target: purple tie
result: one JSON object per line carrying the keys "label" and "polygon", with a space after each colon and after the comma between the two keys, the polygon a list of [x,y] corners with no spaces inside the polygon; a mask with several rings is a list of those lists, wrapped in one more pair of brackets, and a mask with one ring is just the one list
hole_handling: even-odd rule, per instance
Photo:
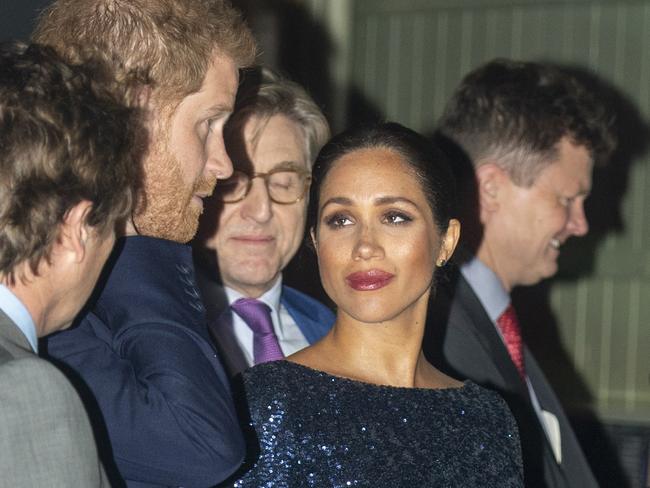
{"label": "purple tie", "polygon": [[250,298],[241,298],[234,302],[231,307],[243,320],[250,328],[253,332],[254,336],[253,341],[254,363],[257,364],[283,359],[284,357],[273,328],[269,307],[261,301]]}

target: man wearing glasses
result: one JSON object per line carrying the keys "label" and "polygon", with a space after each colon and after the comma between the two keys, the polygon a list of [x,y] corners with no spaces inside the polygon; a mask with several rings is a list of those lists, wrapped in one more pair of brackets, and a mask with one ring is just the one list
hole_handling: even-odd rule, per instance
{"label": "man wearing glasses", "polygon": [[200,223],[200,240],[214,263],[201,262],[199,266],[204,272],[198,279],[210,320],[212,332],[229,370],[233,375],[254,364],[279,359],[297,351],[321,338],[335,321],[332,312],[316,300],[282,284],[282,272],[303,241],[311,166],[320,148],[330,136],[327,120],[310,97],[299,85],[279,77],[267,69],[248,72],[238,93],[235,111],[224,132],[226,146],[234,166],[234,174],[217,188]]}

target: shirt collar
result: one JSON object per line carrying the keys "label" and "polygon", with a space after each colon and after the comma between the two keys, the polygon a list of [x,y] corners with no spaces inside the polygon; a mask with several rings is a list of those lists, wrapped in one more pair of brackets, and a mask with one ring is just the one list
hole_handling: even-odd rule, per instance
{"label": "shirt collar", "polygon": [[468,282],[486,311],[490,319],[495,323],[500,315],[503,313],[510,303],[510,297],[497,276],[492,270],[476,257],[473,258],[461,265],[461,272],[463,276]]}
{"label": "shirt collar", "polygon": [[[280,275],[272,287],[257,299],[269,306],[273,312],[278,312],[280,308],[280,304],[282,287],[282,275]],[[228,299],[228,303],[231,304],[241,298],[250,298],[227,286],[224,286],[225,291]]]}
{"label": "shirt collar", "polygon": [[35,353],[38,353],[38,342],[35,324],[28,310],[18,297],[4,285],[0,283],[0,308],[17,326],[25,336]]}

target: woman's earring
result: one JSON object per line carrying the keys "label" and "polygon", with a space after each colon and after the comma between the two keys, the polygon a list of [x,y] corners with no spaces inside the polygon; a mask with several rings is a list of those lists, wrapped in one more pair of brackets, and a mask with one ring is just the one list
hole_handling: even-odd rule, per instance
{"label": "woman's earring", "polygon": [[440,259],[437,264],[438,267],[444,267],[446,265],[447,261],[444,259]]}

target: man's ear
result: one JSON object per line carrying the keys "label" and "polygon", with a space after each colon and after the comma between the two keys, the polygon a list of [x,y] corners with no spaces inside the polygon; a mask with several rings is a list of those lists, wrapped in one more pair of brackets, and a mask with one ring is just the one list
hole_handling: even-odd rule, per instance
{"label": "man's ear", "polygon": [[82,200],[67,211],[62,222],[57,243],[60,252],[64,252],[76,262],[82,262],[85,257],[86,247],[89,237],[90,230],[86,222],[88,214],[92,208],[92,203],[86,200]]}
{"label": "man's ear", "polygon": [[481,218],[488,213],[492,213],[498,210],[500,192],[502,192],[505,181],[508,177],[504,169],[495,163],[491,162],[487,162],[479,166],[476,171],[477,184]]}

